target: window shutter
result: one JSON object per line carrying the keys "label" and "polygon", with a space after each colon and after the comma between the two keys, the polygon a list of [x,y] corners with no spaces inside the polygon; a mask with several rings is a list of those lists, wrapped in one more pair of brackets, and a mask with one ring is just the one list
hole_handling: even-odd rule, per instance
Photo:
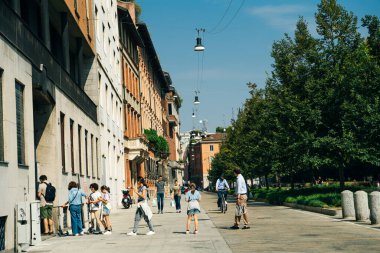
{"label": "window shutter", "polygon": [[24,126],[24,108],[23,89],[24,87],[20,83],[16,82],[16,111],[17,131],[17,144],[18,160],[18,164],[25,164],[25,147]]}

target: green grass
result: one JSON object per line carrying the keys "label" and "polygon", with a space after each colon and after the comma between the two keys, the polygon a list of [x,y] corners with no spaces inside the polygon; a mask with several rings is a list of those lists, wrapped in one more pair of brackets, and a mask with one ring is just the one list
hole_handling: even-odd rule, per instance
{"label": "green grass", "polygon": [[[341,190],[338,185],[331,185],[329,186],[316,186],[305,188],[299,189],[275,188],[271,188],[268,190],[265,188],[257,189],[253,190],[254,198],[265,199],[270,203],[280,205],[285,202],[290,203],[294,203],[308,206],[319,207],[341,207]],[[358,190],[363,190],[369,192],[377,190],[376,188],[367,187],[359,186],[347,186],[346,189],[354,192]]]}

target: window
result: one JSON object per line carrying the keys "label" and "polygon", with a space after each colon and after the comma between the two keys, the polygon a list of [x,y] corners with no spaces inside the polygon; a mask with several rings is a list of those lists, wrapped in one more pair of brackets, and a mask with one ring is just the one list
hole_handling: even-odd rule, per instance
{"label": "window", "polygon": [[99,162],[98,158],[99,160],[98,145],[98,138],[96,138],[96,148],[95,146],[96,150],[96,164],[97,178],[100,179],[99,174],[99,168],[98,163],[99,165],[98,161]]}
{"label": "window", "polygon": [[70,146],[71,162],[71,168],[72,174],[75,174],[74,163],[74,121],[70,119]]}
{"label": "window", "polygon": [[82,166],[82,162],[81,157],[82,159],[81,151],[82,153],[81,148],[81,132],[82,128],[79,124],[78,126],[78,147],[79,151],[78,149],[79,161],[79,169],[80,175],[83,175]]}
{"label": "window", "polygon": [[17,146],[18,164],[25,165],[25,144],[24,123],[24,86],[16,81],[15,89],[16,101],[16,111],[17,139]]}
{"label": "window", "polygon": [[169,115],[172,115],[172,105],[170,102],[168,105],[168,111]]}
{"label": "window", "polygon": [[89,176],[88,165],[88,132],[89,131],[85,130],[85,164],[86,172],[86,176]]}
{"label": "window", "polygon": [[214,151],[214,146],[212,145],[210,145],[210,151]]}
{"label": "window", "polygon": [[6,250],[5,249],[5,238],[6,226],[7,216],[4,216],[0,217],[0,251]]}
{"label": "window", "polygon": [[2,96],[3,98],[2,91],[2,79],[3,71],[4,70],[0,69],[0,161],[4,161],[5,160],[4,155],[4,138],[3,121],[3,101]]}
{"label": "window", "polygon": [[110,108],[111,106],[110,111],[110,115],[113,120],[114,120],[114,96],[115,95],[111,94],[111,101]]}
{"label": "window", "polygon": [[93,134],[91,134],[90,144],[91,146],[91,163],[92,175],[93,179],[95,177],[94,168],[94,151],[93,138]]}
{"label": "window", "polygon": [[174,136],[174,130],[172,126],[170,124],[169,129],[169,134],[170,138],[172,138],[173,140]]}
{"label": "window", "polygon": [[62,168],[62,172],[65,173],[66,171],[65,154],[65,132],[64,134],[65,128],[65,113],[64,115],[61,111],[60,116],[60,123],[61,141],[61,154]]}

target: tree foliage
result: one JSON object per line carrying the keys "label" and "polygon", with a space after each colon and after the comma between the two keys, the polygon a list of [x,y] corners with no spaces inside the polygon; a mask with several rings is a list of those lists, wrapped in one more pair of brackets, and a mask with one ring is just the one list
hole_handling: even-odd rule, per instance
{"label": "tree foliage", "polygon": [[259,89],[255,83],[248,83],[251,97],[246,101],[236,120],[228,130],[227,141],[212,165],[211,175],[217,175],[216,171],[228,171],[231,164],[239,166],[248,177],[263,177],[286,178],[291,182],[300,176],[311,180],[322,168],[329,168],[337,172],[337,176],[343,188],[347,169],[366,167],[379,168],[380,146],[380,23],[376,16],[366,16],[362,20],[362,26],[368,28],[368,36],[364,37],[359,33],[357,17],[353,13],[346,10],[334,0],[322,0],[318,6],[315,16],[317,36],[312,36],[306,21],[300,16],[293,36],[285,34],[283,38],[272,45],[273,69],[267,79],[265,88]]}
{"label": "tree foliage", "polygon": [[144,134],[147,138],[149,142],[149,145],[151,149],[156,155],[161,157],[162,156],[169,153],[169,146],[167,141],[164,137],[160,136],[157,135],[157,131],[152,129],[145,129],[144,132]]}

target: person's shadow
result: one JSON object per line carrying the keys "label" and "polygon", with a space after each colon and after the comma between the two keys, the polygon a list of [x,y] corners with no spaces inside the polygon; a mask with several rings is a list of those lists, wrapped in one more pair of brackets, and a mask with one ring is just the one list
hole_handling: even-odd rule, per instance
{"label": "person's shadow", "polygon": [[186,234],[186,232],[182,232],[174,231],[173,234]]}

